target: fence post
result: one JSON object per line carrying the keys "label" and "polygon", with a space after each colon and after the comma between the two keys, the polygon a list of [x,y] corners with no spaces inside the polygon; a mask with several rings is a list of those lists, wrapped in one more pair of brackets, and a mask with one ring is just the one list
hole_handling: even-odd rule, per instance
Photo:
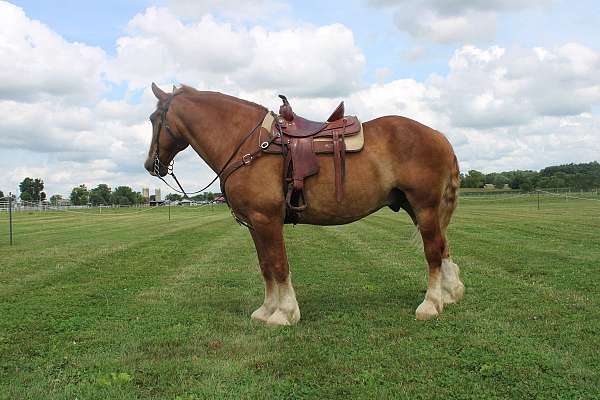
{"label": "fence post", "polygon": [[540,207],[540,192],[538,188],[537,193],[537,208],[539,211]]}
{"label": "fence post", "polygon": [[9,236],[10,244],[12,247],[13,243],[13,236],[12,217],[12,194],[13,193],[9,192],[9,203],[8,201],[9,207]]}
{"label": "fence post", "polygon": [[171,220],[171,216],[170,205],[170,200],[168,204],[168,209],[169,221]]}

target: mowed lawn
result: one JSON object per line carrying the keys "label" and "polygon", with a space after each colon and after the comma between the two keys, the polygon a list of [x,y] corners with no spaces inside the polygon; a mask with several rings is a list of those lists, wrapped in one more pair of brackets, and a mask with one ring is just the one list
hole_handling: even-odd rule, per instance
{"label": "mowed lawn", "polygon": [[226,207],[173,209],[170,222],[166,209],[123,215],[59,213],[19,213],[15,215],[15,246],[8,247],[7,213],[0,213],[0,399],[292,399],[296,398],[517,399],[595,399],[600,397],[600,201],[543,198],[538,211],[535,197],[497,200],[463,198],[450,229],[451,250],[466,286],[464,301],[447,307],[437,321],[415,322],[414,311],[424,296],[427,278],[423,252],[410,243],[414,228],[406,215],[385,209],[357,223],[340,227],[287,226],[286,242],[302,318],[296,327],[268,327],[250,320],[250,313],[262,303],[263,287],[251,238],[246,229],[234,223]]}

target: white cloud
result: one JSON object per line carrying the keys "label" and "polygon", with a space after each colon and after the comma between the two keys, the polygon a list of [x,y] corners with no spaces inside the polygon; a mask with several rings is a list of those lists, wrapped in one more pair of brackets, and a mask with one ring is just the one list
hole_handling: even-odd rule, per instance
{"label": "white cloud", "polygon": [[440,112],[447,112],[454,126],[485,128],[489,127],[518,125],[527,123],[540,116],[554,116],[577,115],[591,110],[591,106],[600,102],[600,54],[582,45],[571,43],[554,49],[512,49],[508,50],[493,46],[487,49],[481,49],[471,46],[464,46],[456,51],[449,63],[450,73],[445,77],[435,76],[430,79],[430,84],[442,94],[435,108]]}
{"label": "white cloud", "polygon": [[132,88],[147,87],[150,80],[163,82],[174,81],[185,82],[202,88],[235,91],[243,88],[247,90],[276,89],[298,96],[334,96],[348,94],[359,86],[365,62],[363,54],[355,44],[352,31],[340,24],[327,25],[318,27],[305,25],[273,31],[260,26],[247,28],[217,21],[213,16],[205,15],[198,21],[186,24],[177,19],[169,10],[162,8],[149,8],[144,13],[136,15],[128,25],[129,35],[119,39],[117,45],[117,57],[110,62],[109,77],[116,81],[126,80]]}
{"label": "white cloud", "polygon": [[494,12],[466,11],[460,15],[441,15],[432,10],[426,10],[407,12],[409,8],[396,12],[394,19],[398,27],[407,32],[412,36],[419,39],[425,39],[440,43],[453,43],[465,41],[473,41],[477,42],[493,40],[496,30],[496,16]]}
{"label": "white cloud", "polygon": [[83,44],[68,42],[40,22],[29,19],[21,9],[7,2],[0,2],[0,83],[0,99],[27,100],[45,98],[49,96],[60,96],[63,100],[72,102],[91,101],[97,98],[103,90],[102,73],[105,55],[101,49]]}
{"label": "white cloud", "polygon": [[271,0],[255,0],[251,1],[243,0],[205,0],[201,1],[193,0],[168,0],[167,4],[169,9],[178,16],[185,19],[199,19],[208,14],[216,13],[232,19],[241,21],[246,20],[256,21],[269,19],[288,11],[289,6],[282,2]]}
{"label": "white cloud", "polygon": [[399,29],[406,32],[415,38],[427,40],[438,43],[486,43],[495,37],[498,15],[502,12],[512,12],[530,8],[547,6],[552,4],[554,0],[536,0],[530,1],[508,0],[375,0],[369,0],[369,4],[376,7],[388,7],[394,9],[394,21]]}

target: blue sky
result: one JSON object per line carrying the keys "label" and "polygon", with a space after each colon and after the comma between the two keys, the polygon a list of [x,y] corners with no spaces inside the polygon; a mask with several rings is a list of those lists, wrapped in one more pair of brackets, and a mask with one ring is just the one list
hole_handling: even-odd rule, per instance
{"label": "blue sky", "polygon": [[[1,1],[0,78],[9,83],[0,94],[0,164],[11,173],[0,179],[0,190],[11,191],[26,175],[44,178],[48,193],[67,193],[79,183],[120,185],[162,187],[140,169],[150,136],[146,120],[154,105],[148,84],[154,80],[167,88],[172,83],[184,83],[249,98],[274,109],[279,91],[285,91],[310,116],[320,118],[323,110],[345,98],[348,111],[366,120],[385,113],[408,116],[445,132],[453,143],[464,170],[474,168],[489,172],[510,169],[538,169],[550,164],[591,161],[598,158],[600,94],[600,5],[592,1],[455,0],[448,2],[433,0],[296,1],[259,0],[250,4],[237,0],[199,2],[186,0],[80,2],[82,1]],[[212,172],[190,151],[178,157],[182,176],[192,186],[210,179]],[[289,60],[282,51],[281,70],[260,63],[260,52],[279,47],[281,38],[289,40],[307,56]],[[277,76],[286,73],[292,82],[282,82]]]}

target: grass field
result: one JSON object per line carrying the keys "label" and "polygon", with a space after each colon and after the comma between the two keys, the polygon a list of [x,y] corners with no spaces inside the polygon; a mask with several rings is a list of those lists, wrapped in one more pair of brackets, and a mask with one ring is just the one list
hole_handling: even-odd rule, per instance
{"label": "grass field", "polygon": [[6,213],[0,214],[0,399],[196,399],[207,398],[250,399],[283,398],[531,399],[535,398],[592,399],[600,398],[600,201],[543,197],[541,210],[537,210],[535,197],[503,199],[463,199],[451,226],[450,241],[454,260],[459,264],[466,291],[463,302],[447,307],[439,320],[415,322],[413,312],[422,299],[427,285],[423,253],[409,243],[414,230],[405,214],[383,210],[357,223],[337,227],[291,226],[286,228],[287,246],[302,318],[297,327],[271,328],[249,320],[250,313],[262,302],[263,288],[251,239],[246,230],[235,223],[225,208],[173,209],[170,222],[165,208],[125,216],[55,213],[19,213],[15,215],[15,246],[8,246]]}

